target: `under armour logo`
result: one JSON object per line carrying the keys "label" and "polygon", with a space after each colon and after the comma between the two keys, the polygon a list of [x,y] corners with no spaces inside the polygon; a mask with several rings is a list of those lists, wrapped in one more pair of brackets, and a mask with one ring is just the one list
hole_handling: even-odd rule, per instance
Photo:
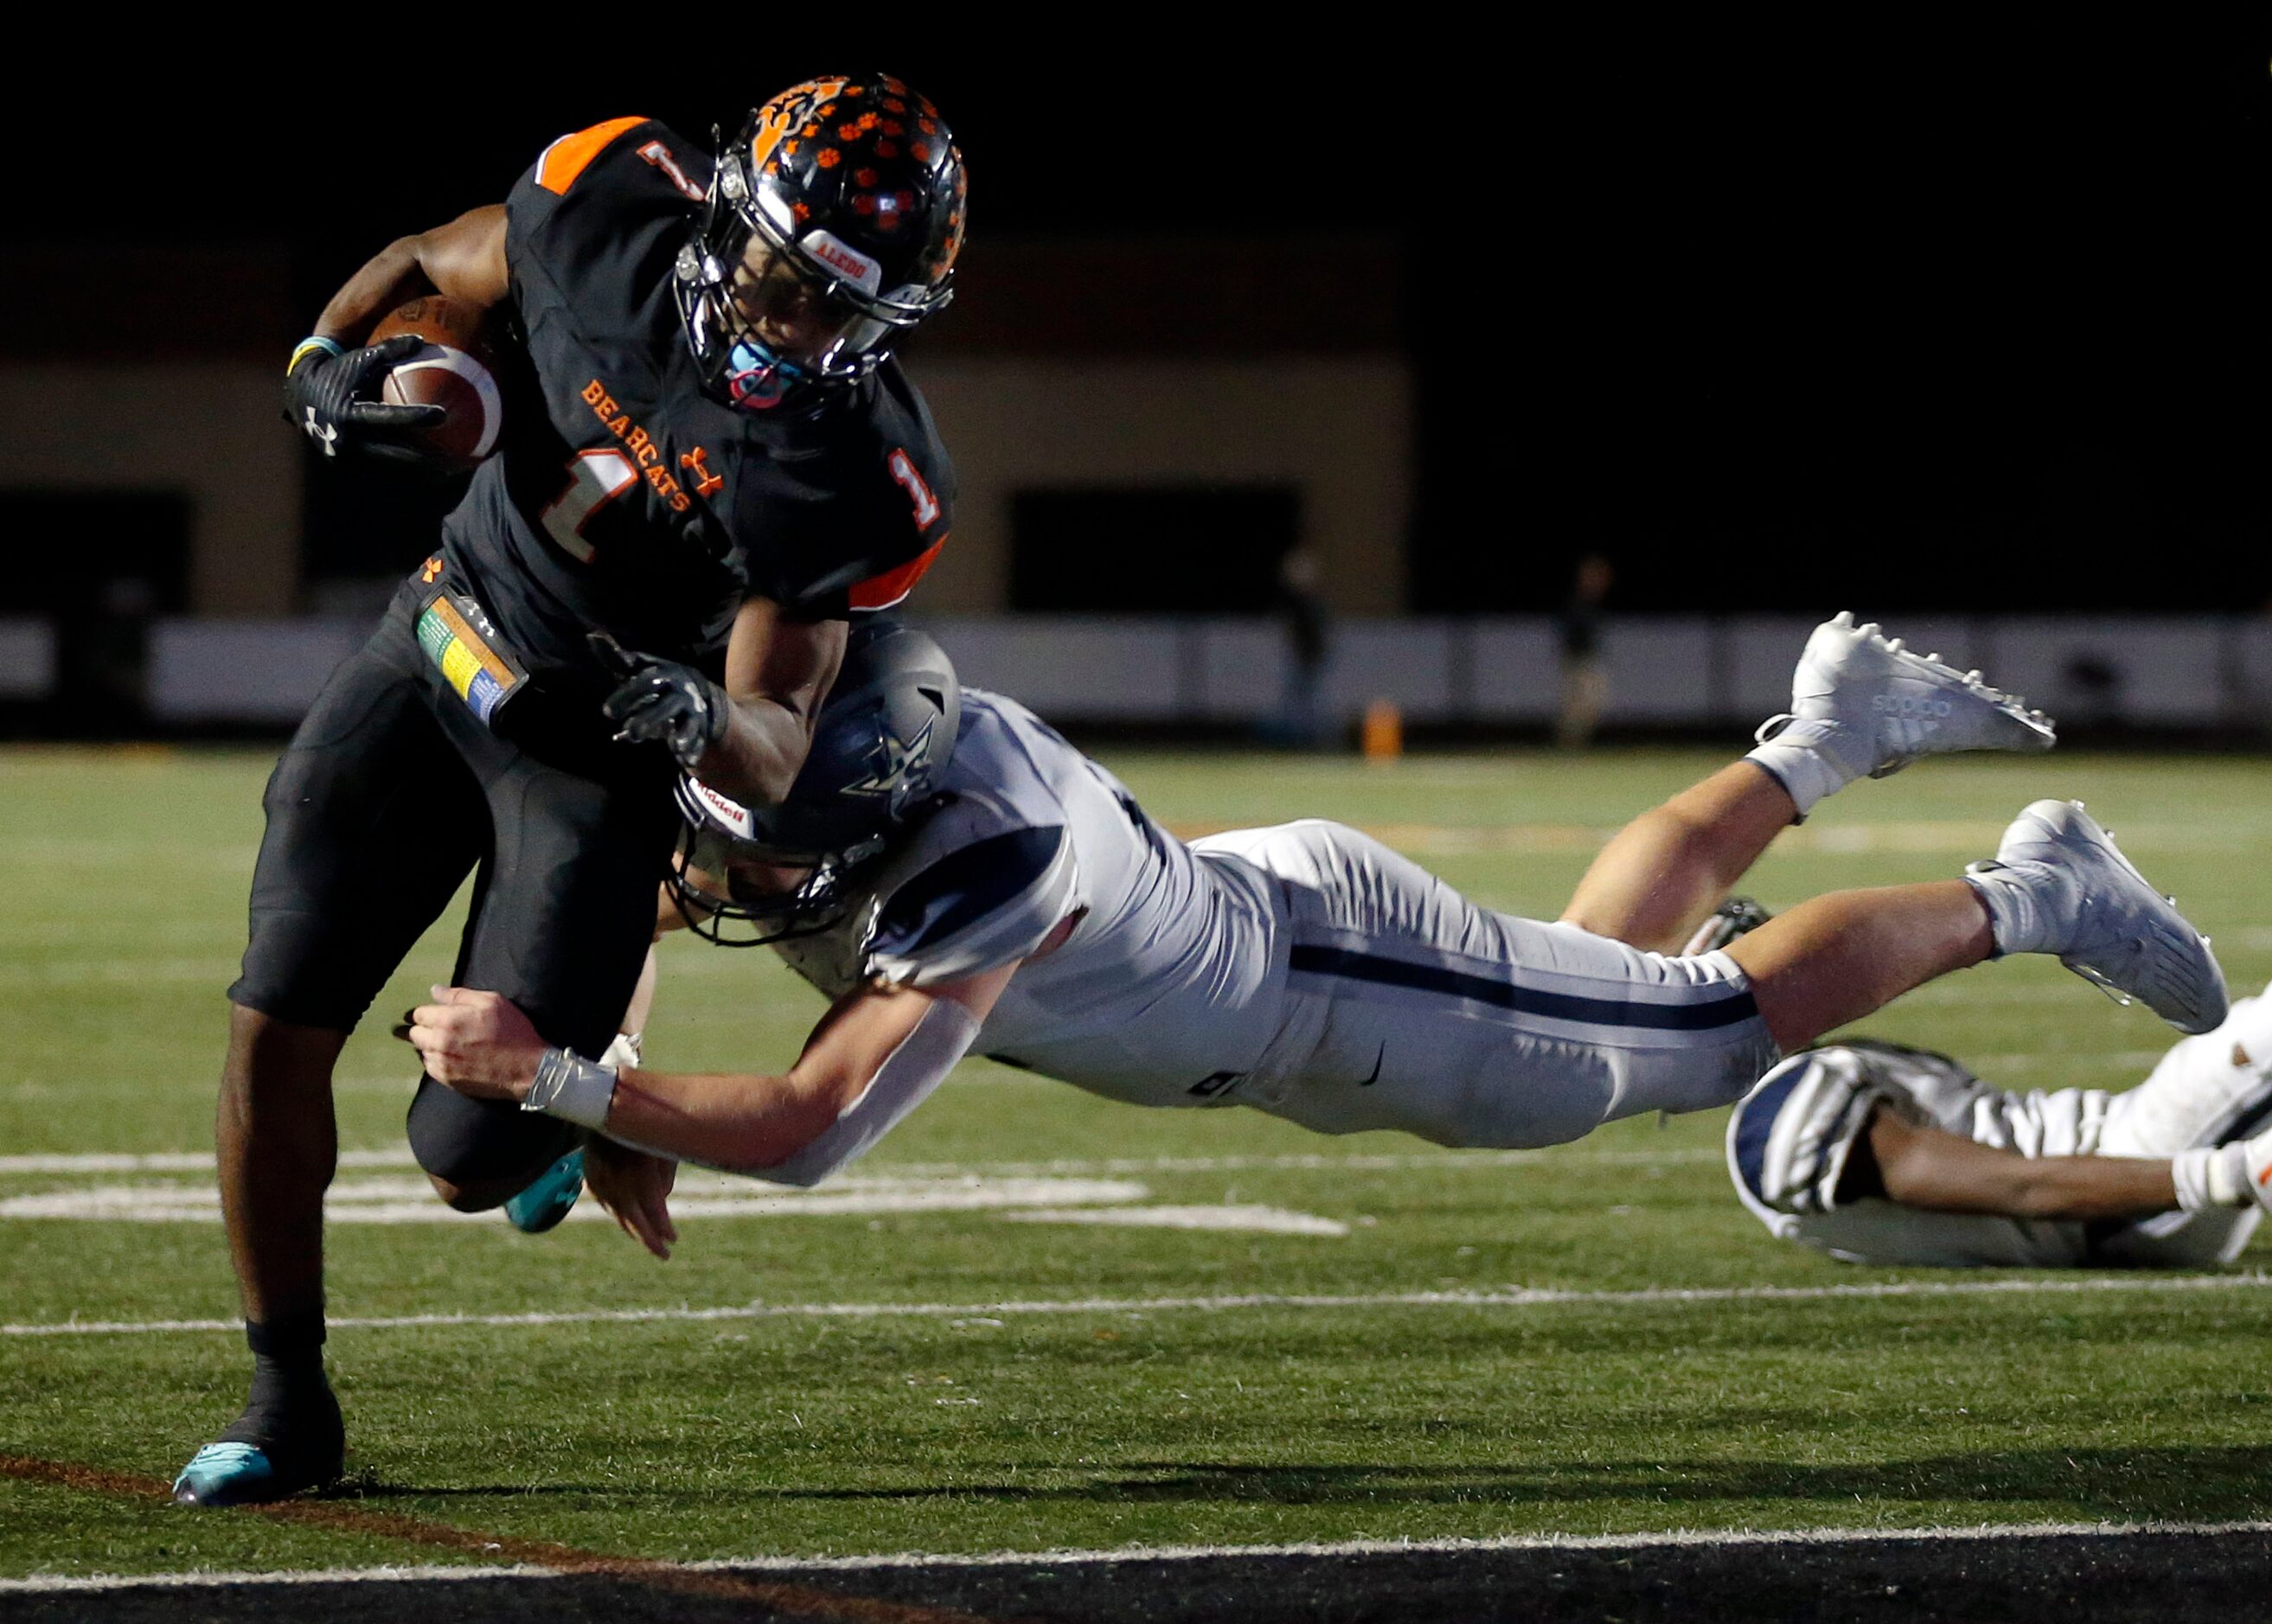
{"label": "under armour logo", "polygon": [[335,457],[338,432],[335,426],[319,423],[315,407],[305,407],[305,432],[321,445],[326,457]]}
{"label": "under armour logo", "polygon": [[713,473],[706,465],[706,449],[698,445],[690,452],[683,453],[679,460],[680,466],[691,473],[696,481],[696,493],[698,496],[706,497],[724,483],[722,475]]}

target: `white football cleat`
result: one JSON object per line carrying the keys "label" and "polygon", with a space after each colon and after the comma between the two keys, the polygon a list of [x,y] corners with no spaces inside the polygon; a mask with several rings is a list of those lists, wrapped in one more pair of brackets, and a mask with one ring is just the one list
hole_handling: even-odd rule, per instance
{"label": "white football cleat", "polygon": [[[2009,887],[2004,906],[1989,900],[2005,950],[2053,952],[2067,968],[2126,1000],[2133,995],[2182,1032],[2204,1033],[2225,1020],[2229,1004],[2223,975],[2205,938],[2121,853],[2079,802],[2044,799],[2027,807],[2007,830],[1993,861],[1974,863],[1965,871],[1978,889]],[[2024,940],[2005,942],[2002,933],[2007,919]]]}
{"label": "white football cleat", "polygon": [[1812,633],[1796,669],[1791,711],[1768,719],[1755,735],[1763,743],[1800,723],[1808,746],[1835,760],[1850,778],[1884,778],[1924,756],[1978,749],[2040,752],[2052,749],[2056,734],[2051,718],[1983,682],[1979,671],[1958,672],[1934,654],[1918,655],[1905,649],[1899,638],[1887,640],[1876,622],[1858,624],[1843,610]]}

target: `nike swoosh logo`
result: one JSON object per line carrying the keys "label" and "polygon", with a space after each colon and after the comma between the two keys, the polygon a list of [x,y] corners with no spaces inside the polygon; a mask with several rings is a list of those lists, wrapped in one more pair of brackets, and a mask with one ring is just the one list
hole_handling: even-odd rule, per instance
{"label": "nike swoosh logo", "polygon": [[1381,1069],[1382,1062],[1385,1057],[1385,1041],[1377,1054],[1375,1066],[1369,1076],[1359,1082],[1358,1086],[1369,1086],[1378,1080]]}

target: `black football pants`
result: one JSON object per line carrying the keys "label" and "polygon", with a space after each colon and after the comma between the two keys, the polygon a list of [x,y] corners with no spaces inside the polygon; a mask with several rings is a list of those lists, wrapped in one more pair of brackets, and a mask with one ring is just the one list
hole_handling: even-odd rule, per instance
{"label": "black football pants", "polygon": [[[610,1042],[634,988],[654,926],[657,884],[667,866],[677,822],[662,753],[607,744],[595,712],[548,735],[573,741],[541,759],[488,728],[443,679],[416,642],[415,620],[436,587],[407,582],[372,639],[332,676],[278,764],[264,796],[267,821],[251,892],[250,943],[230,1001],[289,1023],[351,1032],[409,950],[473,869],[475,890],[452,977],[456,984],[502,993],[520,1007],[548,1042],[596,1058]],[[468,1099],[424,1076],[408,1113],[409,1141],[422,1168],[455,1184],[525,1183],[574,1143],[574,1127],[501,1102]],[[527,719],[548,696],[531,691],[508,702]]]}

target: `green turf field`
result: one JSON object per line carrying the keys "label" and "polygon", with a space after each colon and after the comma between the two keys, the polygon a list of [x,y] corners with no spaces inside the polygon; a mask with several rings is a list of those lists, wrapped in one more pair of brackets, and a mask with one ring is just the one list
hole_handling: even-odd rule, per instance
{"label": "green turf field", "polygon": [[[2208,1280],[1852,1269],[1770,1240],[1732,1196],[1718,1156],[1723,1114],[1621,1125],[1549,1154],[1462,1156],[1382,1136],[1328,1141],[1241,1110],[1147,1114],[975,1061],[833,1193],[756,1205],[690,1175],[681,1249],[660,1264],[603,1222],[530,1239],[423,1199],[400,1129],[415,1069],[375,1019],[340,1067],[340,1184],[330,1230],[333,1373],[348,1412],[356,1504],[495,1535],[661,1559],[1640,1531],[2272,1516],[2272,1294],[2241,1270]],[[189,1160],[93,1165],[93,1154],[209,1153],[212,1099],[267,758],[255,754],[50,751],[0,756],[0,980],[11,1017],[0,1065],[0,1455],[162,1479],[236,1410],[246,1355],[227,1322],[235,1300],[208,1172]],[[1775,906],[1830,887],[1950,876],[2037,794],[2077,795],[2215,938],[2237,993],[2272,974],[2272,813],[2261,761],[2075,756],[1934,763],[1839,797],[1768,860],[1751,889]],[[1606,832],[1719,758],[1641,751],[1422,757],[1383,768],[1336,760],[1108,753],[1155,816],[1186,832],[1321,814],[1371,829],[1491,905],[1551,915]],[[178,1510],[134,1495],[0,1478],[0,1576],[479,1560],[408,1547],[380,1531]],[[1919,994],[1868,1030],[1954,1050],[2007,1085],[2129,1084],[2172,1034],[2044,961],[1985,966]],[[666,1068],[784,1063],[818,1006],[774,959],[670,942],[648,1055]],[[389,1019],[449,968],[450,935],[426,940],[380,1006]],[[1248,1227],[1177,1229],[1128,1222],[1155,1208]],[[1908,1284],[1917,1292],[1820,1294],[1817,1289]],[[477,1322],[530,1311],[561,1317],[533,1326]],[[69,1321],[131,1329],[26,1335]]]}

